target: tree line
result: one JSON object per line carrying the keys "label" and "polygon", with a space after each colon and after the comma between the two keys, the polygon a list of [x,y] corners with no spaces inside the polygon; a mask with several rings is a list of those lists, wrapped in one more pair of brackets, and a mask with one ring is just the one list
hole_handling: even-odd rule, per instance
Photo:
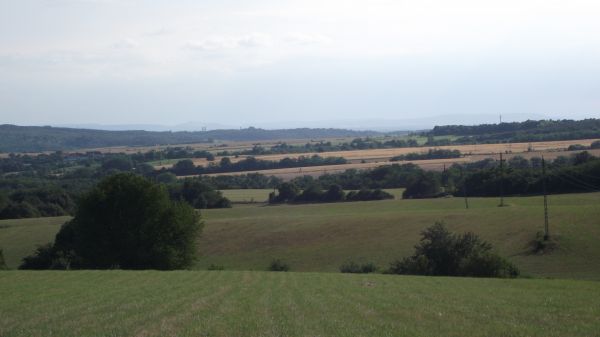
{"label": "tree line", "polygon": [[168,171],[180,176],[218,173],[237,172],[289,168],[296,168],[326,165],[335,165],[346,164],[347,160],[342,157],[321,157],[317,155],[311,156],[301,156],[297,158],[291,158],[287,157],[277,161],[261,160],[254,157],[248,157],[236,162],[231,161],[230,157],[224,157],[217,163],[211,163],[207,166],[196,166],[193,161],[188,159],[179,161],[169,169],[164,169],[164,171]]}
{"label": "tree line", "polygon": [[394,148],[415,147],[419,146],[417,140],[412,138],[404,139],[387,139],[380,140],[369,137],[364,138],[356,138],[349,142],[333,143],[329,141],[322,141],[315,143],[307,143],[303,145],[291,145],[284,142],[279,143],[268,148],[266,148],[258,144],[247,150],[235,151],[226,151],[217,152],[218,156],[253,155],[266,155],[275,154],[325,152],[375,149]]}
{"label": "tree line", "polygon": [[580,139],[600,138],[600,119],[591,118],[582,120],[529,120],[522,122],[516,122],[492,124],[486,124],[467,126],[469,125],[456,125],[436,126],[430,131],[422,134],[426,136],[447,136],[451,135],[459,137],[448,143],[455,144],[490,143],[501,142],[525,142],[546,141]]}
{"label": "tree line", "polygon": [[390,161],[418,160],[444,159],[455,158],[460,158],[462,155],[459,150],[439,149],[429,149],[427,152],[421,153],[416,152],[395,156],[390,159]]}
{"label": "tree line", "polygon": [[378,200],[393,199],[394,196],[380,189],[368,190],[370,189],[362,189],[358,191],[351,191],[347,193],[338,185],[331,185],[328,189],[324,190],[317,184],[311,185],[301,190],[294,183],[284,182],[277,187],[277,192],[270,192],[268,201],[270,204],[289,203],[308,203],[333,202],[356,201],[365,201]]}

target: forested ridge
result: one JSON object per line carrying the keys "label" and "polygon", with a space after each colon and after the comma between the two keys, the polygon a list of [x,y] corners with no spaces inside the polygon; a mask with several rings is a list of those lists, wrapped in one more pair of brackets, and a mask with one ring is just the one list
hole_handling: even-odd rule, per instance
{"label": "forested ridge", "polygon": [[20,126],[4,124],[0,126],[0,152],[34,152],[68,150],[117,146],[147,146],[198,143],[204,142],[209,143],[219,140],[234,141],[253,141],[283,139],[301,139],[343,137],[360,137],[379,134],[373,131],[359,131],[340,129],[317,129],[305,128],[278,130],[268,130],[252,127],[244,129],[197,131],[192,132],[184,131],[174,132],[166,131],[162,132],[137,130],[125,131],[113,131],[42,126]]}
{"label": "forested ridge", "polygon": [[426,135],[435,136],[446,136],[448,135],[459,136],[453,143],[461,144],[476,143],[509,142],[544,141],[595,138],[600,137],[600,119],[568,120],[529,120],[522,122],[515,122],[494,124],[468,125],[456,125],[436,126]]}

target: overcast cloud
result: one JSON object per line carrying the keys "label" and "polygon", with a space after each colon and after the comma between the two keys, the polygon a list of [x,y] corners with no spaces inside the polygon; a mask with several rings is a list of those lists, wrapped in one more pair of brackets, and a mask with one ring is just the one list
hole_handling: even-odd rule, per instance
{"label": "overcast cloud", "polygon": [[510,0],[494,1],[458,0],[284,1],[251,1],[229,0],[214,1],[70,0],[0,0],[0,122],[29,125],[52,124],[177,124],[190,121],[242,126],[291,121],[321,121],[369,119],[409,119],[443,115],[461,115],[463,124],[469,122],[468,114],[526,114],[562,118],[600,117],[600,2],[589,0]]}

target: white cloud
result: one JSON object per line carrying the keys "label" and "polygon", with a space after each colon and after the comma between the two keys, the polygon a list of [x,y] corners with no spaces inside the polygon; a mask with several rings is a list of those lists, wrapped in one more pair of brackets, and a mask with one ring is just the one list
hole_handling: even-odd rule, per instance
{"label": "white cloud", "polygon": [[130,49],[138,47],[140,45],[138,41],[134,39],[130,38],[126,38],[118,41],[112,45],[113,48],[118,49]]}
{"label": "white cloud", "polygon": [[239,48],[250,48],[269,47],[273,45],[272,39],[269,35],[256,33],[232,37],[214,36],[198,40],[189,41],[184,45],[185,49],[197,51],[210,51],[208,52],[216,51],[231,50]]}
{"label": "white cloud", "polygon": [[320,34],[293,33],[288,35],[284,36],[283,40],[288,43],[300,45],[328,44],[332,42],[332,39],[324,35]]}

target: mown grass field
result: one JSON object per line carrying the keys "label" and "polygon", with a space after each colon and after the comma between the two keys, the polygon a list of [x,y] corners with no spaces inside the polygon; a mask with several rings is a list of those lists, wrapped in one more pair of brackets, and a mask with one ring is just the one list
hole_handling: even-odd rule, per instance
{"label": "mown grass field", "polygon": [[214,271],[101,271],[39,272],[9,271],[0,273],[0,337],[28,336],[347,336],[597,336],[600,329],[600,283],[589,281],[524,279],[518,280],[453,278],[380,275],[357,275],[326,273],[297,273]]}
{"label": "mown grass field", "polygon": [[[422,230],[437,221],[444,221],[450,230],[458,232],[472,231],[493,244],[496,250],[518,265],[524,275],[539,277],[600,279],[600,209],[600,193],[557,195],[549,197],[551,233],[560,244],[557,250],[543,254],[531,254],[529,243],[543,227],[542,197],[522,197],[506,198],[507,207],[498,208],[498,198],[470,198],[470,209],[465,209],[463,198],[453,198],[426,200],[400,200],[342,203],[268,206],[259,204],[236,206],[230,209],[203,210],[204,230],[199,242],[200,257],[196,269],[205,269],[212,264],[223,266],[227,270],[266,270],[271,260],[278,258],[289,263],[293,271],[314,271],[337,272],[340,265],[349,260],[361,262],[373,262],[381,268],[387,268],[391,261],[411,254]],[[0,245],[4,250],[9,267],[16,268],[22,257],[32,252],[36,245],[52,241],[60,226],[67,218],[47,218],[45,219],[9,220],[0,221]]]}
{"label": "mown grass field", "polygon": [[0,248],[2,248],[7,265],[11,268],[17,268],[23,257],[32,253],[38,245],[42,245],[53,241],[56,233],[62,224],[71,217],[50,217],[48,218],[18,219],[4,220],[0,220]]}
{"label": "mown grass field", "polygon": [[229,209],[216,209],[202,211],[206,225],[200,243],[201,256],[197,268],[205,268],[212,264],[221,265],[228,269],[265,270],[272,259],[279,258],[288,262],[294,271],[323,271],[336,272],[341,264],[349,260],[373,262],[384,269],[395,259],[411,254],[422,230],[437,221],[444,221],[450,230],[457,232],[472,231],[493,244],[497,251],[517,264],[525,275],[544,277],[600,279],[600,207],[600,193],[557,195],[549,197],[550,234],[560,243],[556,250],[543,254],[531,254],[530,244],[537,232],[543,230],[542,197],[518,197],[506,198],[507,207],[497,207],[499,200],[495,198],[469,198],[470,209],[465,209],[463,198],[453,198],[426,200],[397,200],[347,203],[267,206],[242,206]]}

